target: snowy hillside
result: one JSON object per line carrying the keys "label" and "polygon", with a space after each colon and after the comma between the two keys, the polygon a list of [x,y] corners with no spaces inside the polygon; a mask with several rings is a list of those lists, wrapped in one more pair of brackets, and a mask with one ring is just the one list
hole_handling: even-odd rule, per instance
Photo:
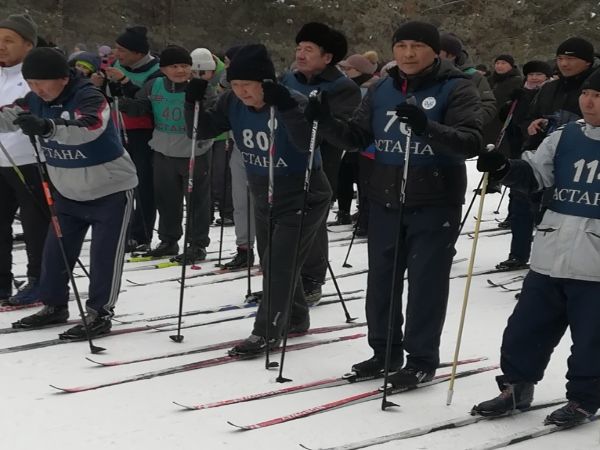
{"label": "snowy hillside", "polygon": [[[179,345],[168,338],[174,332],[149,330],[97,339],[97,344],[107,348],[105,353],[92,356],[84,342],[7,353],[0,350],[0,449],[88,450],[123,449],[298,449],[300,442],[312,448],[328,447],[400,431],[466,415],[473,404],[498,394],[494,378],[498,370],[456,380],[453,404],[446,407],[447,382],[391,397],[400,407],[382,413],[379,399],[257,430],[241,432],[226,423],[251,424],[296,412],[380,386],[380,380],[287,395],[200,411],[185,411],[172,401],[190,405],[227,399],[342,375],[352,364],[372,356],[365,337],[287,353],[284,374],[294,381],[283,385],[275,382],[277,371],[265,371],[263,359],[242,361],[72,394],[61,393],[49,386],[72,387],[109,382],[134,375],[225,355],[226,349],[112,367],[101,367],[85,359],[91,357],[98,361],[122,360],[182,351],[249,336],[253,318],[183,329],[185,340]],[[458,367],[460,371],[498,363],[500,341],[507,318],[515,304],[514,293],[488,286],[487,279],[498,281],[513,277],[515,273],[476,276],[473,280],[460,358],[484,356],[489,360]],[[135,324],[114,324],[113,330],[170,322],[174,319],[146,322],[138,320],[177,312],[179,282],[155,283],[140,287],[134,284],[180,276],[180,267],[132,272],[134,266],[147,263],[128,263],[123,277],[122,292],[116,311],[122,321],[136,320]],[[541,424],[551,408],[381,445],[380,449],[464,449]],[[198,310],[243,303],[247,280],[213,283],[239,274],[190,278],[183,310]],[[563,448],[572,450],[599,448],[598,425],[590,424],[571,431],[560,432],[515,445],[515,449]],[[544,380],[536,387],[537,402],[564,396],[565,372],[570,339],[567,335],[556,350]],[[450,299],[442,343],[442,361],[450,361],[453,355],[466,278],[452,279]],[[508,255],[509,235],[481,236],[474,270],[491,269]],[[355,244],[349,259],[354,268],[341,268],[347,248],[335,243],[329,254],[336,275],[367,268],[366,243]],[[0,335],[1,349],[55,338],[62,327]],[[312,328],[345,324],[342,308],[338,303],[315,307],[311,314]],[[367,332],[365,326],[290,339],[289,345]],[[184,317],[186,325],[250,314],[253,308]],[[494,218],[504,218],[506,201],[499,216],[492,213],[501,197],[497,194],[486,198],[483,229],[495,226]],[[366,273],[339,279],[343,291],[366,289]],[[0,328],[10,327],[11,323],[35,310],[0,312]],[[466,234],[459,239],[456,258],[469,258],[472,242]],[[350,312],[364,322],[364,290],[360,299],[347,302]],[[25,250],[14,251],[14,274],[24,275]],[[234,250],[233,228],[225,228],[224,248],[227,259]],[[469,195],[479,180],[472,161],[468,163],[471,173]],[[199,271],[187,270],[190,277],[212,270],[215,262],[206,262]],[[218,250],[218,228],[212,228],[210,250]],[[466,273],[467,261],[454,264],[452,274]],[[89,246],[86,242],[81,260],[87,265]],[[76,304],[70,303],[71,319],[77,319]],[[252,278],[253,290],[260,290],[260,278]],[[350,232],[329,234],[331,239],[347,236]],[[84,278],[78,278],[82,292],[88,289]],[[334,292],[333,283],[327,282],[324,293]],[[464,230],[475,228],[472,219]],[[439,369],[438,374],[448,373],[449,369]]]}

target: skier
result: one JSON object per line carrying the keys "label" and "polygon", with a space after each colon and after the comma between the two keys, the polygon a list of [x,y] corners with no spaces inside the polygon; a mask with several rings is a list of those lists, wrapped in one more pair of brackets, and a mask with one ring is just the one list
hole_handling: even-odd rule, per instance
{"label": "skier", "polygon": [[[24,98],[0,110],[0,132],[4,133],[19,130],[40,142],[47,163],[50,179],[55,189],[54,202],[63,236],[62,240],[71,270],[78,256],[87,231],[92,226],[90,289],[87,305],[89,330],[92,336],[110,332],[113,312],[120,288],[126,232],[131,210],[133,190],[137,183],[135,167],[120,142],[111,118],[109,105],[101,92],[75,70],[70,70],[66,58],[53,48],[37,48],[28,53],[22,65],[22,74],[32,90]],[[50,324],[66,322],[68,318],[69,274],[64,265],[56,233],[49,231],[45,244],[39,290],[39,297],[44,306],[40,311],[16,322],[14,327],[33,328]],[[81,323],[63,333],[64,338],[86,338],[85,329]]]}
{"label": "skier", "polygon": [[[192,60],[189,52],[180,46],[169,46],[160,53],[160,70],[165,76],[148,80],[136,94],[135,99],[123,98],[119,105],[120,109],[131,117],[145,116],[150,113],[154,119],[154,132],[149,144],[154,151],[153,161],[154,195],[159,214],[159,233],[160,244],[148,254],[156,257],[177,255],[179,251],[178,241],[183,233],[182,226],[184,193],[188,178],[188,164],[190,155],[191,141],[187,136],[185,130],[184,103],[185,90],[192,73]],[[184,250],[187,254],[187,260],[190,264],[206,259],[206,248],[209,244],[210,208],[210,192],[209,159],[207,153],[213,144],[212,139],[198,143],[195,148],[194,187],[192,199],[191,239]],[[205,101],[210,105],[216,97],[213,89]],[[178,255],[174,259],[181,262],[183,255]]]}
{"label": "skier", "polygon": [[[24,305],[39,302],[39,281],[43,248],[50,214],[45,206],[41,183],[29,141],[19,130],[9,133],[0,135],[0,143],[3,147],[0,157],[0,232],[0,304],[5,302],[11,305]],[[9,16],[0,22],[0,105],[10,104],[15,100],[26,95],[30,91],[21,74],[22,61],[37,42],[37,26],[28,14]],[[20,218],[24,233],[28,261],[27,272],[28,283],[12,298],[12,253],[13,235],[12,226],[17,208],[20,208]],[[25,179],[20,180],[19,171]],[[8,156],[3,151],[8,151]]]}
{"label": "skier", "polygon": [[[390,370],[398,370],[388,380],[395,386],[412,386],[432,379],[439,363],[439,343],[446,312],[449,284],[449,274],[459,227],[467,180],[464,159],[478,153],[481,148],[481,102],[476,88],[468,77],[447,61],[439,60],[440,40],[437,28],[431,24],[413,21],[402,24],[393,35],[392,46],[397,65],[389,70],[389,75],[370,88],[360,106],[348,122],[331,116],[327,102],[310,101],[306,110],[307,120],[318,119],[324,138],[335,145],[346,148],[365,148],[374,141],[377,153],[369,185],[370,212],[368,244],[369,266],[366,309],[369,332],[369,344],[375,353],[373,357],[351,367],[360,376],[378,376],[384,369],[393,275],[399,281],[394,293],[394,301],[401,305],[403,273],[408,270],[408,295],[405,333],[401,332],[404,321],[401,307],[396,308]],[[404,204],[399,201],[408,130],[412,130],[411,155]],[[397,274],[392,274],[396,239],[400,239]],[[401,207],[405,207],[403,224],[398,224]],[[408,355],[403,368],[404,350]],[[399,225],[404,229],[399,238]]]}
{"label": "skier", "polygon": [[[122,134],[125,146],[135,164],[139,179],[139,184],[136,190],[135,210],[132,218],[126,252],[144,252],[150,250],[156,213],[154,194],[153,171],[152,161],[153,152],[149,145],[153,132],[152,114],[132,118],[123,113],[122,118],[122,124],[116,124],[119,130],[123,126],[125,130]],[[161,76],[158,59],[150,53],[146,27],[140,26],[132,26],[126,28],[124,32],[116,38],[115,51],[116,60],[113,66],[105,67],[105,73],[110,83],[112,96],[133,98],[139,89],[149,80]]]}
{"label": "skier", "polygon": [[497,397],[474,406],[473,412],[486,416],[500,415],[527,408],[532,402],[535,384],[541,380],[553,350],[569,326],[573,343],[568,363],[567,404],[553,412],[546,419],[546,423],[562,426],[574,426],[592,415],[600,408],[600,361],[597,356],[600,339],[600,308],[597,301],[600,297],[600,182],[598,175],[598,158],[600,147],[600,72],[596,71],[582,85],[578,103],[584,120],[568,123],[547,137],[535,152],[525,152],[520,160],[509,160],[497,151],[480,155],[477,166],[478,170],[486,172],[506,185],[529,192],[551,187],[553,196],[540,224],[533,243],[531,269],[524,281],[521,295],[504,331],[501,352],[501,367],[503,374],[495,379],[502,393]]}
{"label": "skier", "polygon": [[[303,25],[296,36],[295,72],[285,72],[281,79],[282,84],[307,96],[316,89],[328,92],[333,114],[342,119],[348,119],[361,101],[360,88],[334,66],[345,57],[347,50],[347,42],[343,34],[322,23],[312,22]],[[327,270],[328,252],[328,239],[325,219],[315,241],[315,246],[311,251],[302,269],[302,283],[308,302],[313,305],[320,300]],[[333,192],[337,192],[337,183],[343,148],[332,145],[327,139],[320,143],[323,160],[323,168]]]}
{"label": "skier", "polygon": [[[321,168],[321,159],[317,149],[310,181],[308,204],[304,205],[304,177],[307,164],[311,125],[304,120],[299,104],[305,101],[304,97],[275,82],[275,69],[265,47],[261,45],[248,45],[238,50],[227,71],[227,78],[231,83],[232,90],[221,95],[215,108],[201,111],[198,125],[198,139],[206,139],[231,130],[244,160],[254,204],[256,231],[259,255],[264,268],[263,289],[265,296],[269,295],[271,316],[267,317],[267,306],[265,301],[260,304],[251,336],[230,350],[230,354],[257,354],[278,346],[290,313],[291,315],[291,332],[303,332],[309,328],[310,321],[308,308],[300,280],[300,269],[327,214],[332,191]],[[186,116],[189,136],[193,126],[193,106],[195,102],[202,102],[207,84],[201,80],[191,80],[187,93]],[[268,200],[270,127],[274,128],[274,195],[271,211]],[[304,216],[296,267],[292,267],[293,259],[290,253],[297,242],[302,212]],[[288,293],[291,285],[295,285],[291,310],[288,312]],[[270,123],[270,106],[275,108],[275,123]],[[269,231],[270,213],[273,226]],[[266,246],[271,240],[272,248]]]}

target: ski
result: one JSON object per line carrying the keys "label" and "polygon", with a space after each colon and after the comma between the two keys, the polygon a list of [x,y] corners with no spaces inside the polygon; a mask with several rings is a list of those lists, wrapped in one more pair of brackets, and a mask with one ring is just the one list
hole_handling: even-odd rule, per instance
{"label": "ski", "polygon": [[[248,275],[244,272],[248,269],[244,268],[246,267],[238,269],[231,269],[217,268],[209,271],[196,274],[186,277],[186,281],[195,278],[215,276],[230,273],[240,272],[242,271],[245,273],[240,277],[233,277],[222,281],[227,281],[236,279],[240,278],[244,278]],[[126,279],[127,282],[134,286],[144,286],[157,284],[169,282],[180,282],[181,277],[171,277],[171,278],[155,280],[144,282],[138,282]],[[252,275],[257,275],[261,273],[257,266],[253,266]]]}
{"label": "ski", "polygon": [[[255,317],[257,315],[257,311],[253,311],[253,312],[246,314],[204,322],[194,323],[186,325],[183,325],[179,328],[186,329],[193,328],[227,322],[246,319]],[[163,332],[176,331],[178,327],[177,326],[167,327],[160,325],[160,327],[155,327],[152,325],[145,325],[149,329],[153,329],[158,332]],[[339,302],[339,300],[331,300],[327,301],[321,302],[313,307],[322,306]],[[344,299],[346,302],[365,298],[361,296],[356,296],[354,297],[348,297]]]}
{"label": "ski", "polygon": [[506,280],[500,283],[494,281],[490,279],[487,279],[487,283],[491,286],[505,289],[506,287],[507,286],[518,282],[524,280],[525,276],[521,275],[520,275],[513,277]]}
{"label": "ski", "polygon": [[[152,256],[146,256],[142,253],[138,253],[132,252],[130,257],[125,260],[126,263],[135,263],[155,261],[170,261],[175,255],[164,256],[160,257]],[[214,250],[212,251],[207,251],[207,255],[210,254],[214,254],[218,251]]]}
{"label": "ski", "polygon": [[[497,232],[484,234],[483,238],[484,237],[492,237],[510,234],[513,233],[509,230],[505,230],[503,231],[499,231]],[[470,232],[472,233],[468,233],[467,235],[470,239],[474,239],[474,232]]]}
{"label": "ski", "polygon": [[[488,228],[480,229],[479,231],[480,233],[484,233],[497,232],[503,230],[502,228],[496,227],[491,227],[493,228]],[[472,231],[464,231],[460,233],[461,236],[468,235],[470,235],[474,233],[474,230],[470,230]]]}
{"label": "ski", "polygon": [[489,441],[481,445],[469,448],[468,450],[491,450],[506,447],[553,433],[558,431],[562,431],[578,427],[598,420],[598,415],[593,415],[585,421],[573,426],[567,427],[555,425],[542,425],[509,435],[505,437]]}
{"label": "ski", "polygon": [[[203,309],[187,311],[182,313],[182,317],[210,314],[228,311],[253,308],[257,308],[257,303],[243,303],[241,304],[229,304],[214,308]],[[142,322],[152,322],[176,318],[178,317],[178,313],[164,315],[126,321],[114,320],[122,324],[130,324]],[[358,290],[341,291],[342,296],[356,294],[365,291],[362,289],[356,289]],[[322,298],[334,297],[338,295],[336,291],[332,293],[326,293],[322,295]],[[322,301],[317,304],[327,305],[333,302],[328,301]]]}
{"label": "ski", "polygon": [[[151,260],[156,262],[153,264],[144,265],[140,264],[136,264],[132,266],[124,268],[122,272],[146,271],[148,270],[161,269],[173,267],[179,267],[182,265],[178,262],[174,261],[164,258],[165,259]],[[216,262],[220,259],[217,257],[203,259],[200,263],[204,264],[209,263]],[[193,269],[195,266],[197,271],[201,266],[191,265]]]}
{"label": "ski", "polygon": [[25,305],[6,305],[0,306],[0,312],[7,312],[14,311],[31,308],[43,306],[44,305],[40,302],[36,302],[31,304]]}
{"label": "ski", "polygon": [[[429,434],[440,431],[459,428],[483,421],[500,419],[506,417],[511,417],[515,415],[531,411],[547,408],[565,403],[566,400],[561,398],[533,405],[527,409],[523,410],[517,410],[506,415],[498,416],[477,416],[468,415],[436,423],[418,427],[387,435],[379,436],[355,442],[332,447],[320,448],[318,450],[355,450],[361,449],[394,441],[412,438]],[[301,447],[308,450],[317,450],[310,447],[300,444]]]}
{"label": "ski", "polygon": [[[241,355],[231,356],[227,355],[171,367],[132,376],[113,381],[85,386],[66,388],[50,385],[53,388],[66,393],[78,393],[113,386],[179,373],[206,368],[243,360],[262,358],[263,354],[255,354],[253,355]],[[287,346],[286,352],[307,349],[328,344],[358,339],[367,336],[363,333],[309,342],[294,344]],[[272,354],[279,353],[281,348],[271,350]]]}
{"label": "ski", "polygon": [[[233,346],[243,341],[241,338],[237,340],[229,341],[217,343],[182,351],[166,353],[158,355],[126,360],[108,361],[100,361],[87,357],[85,358],[91,362],[98,365],[108,367],[124,365],[155,360],[165,359],[173,357],[185,356],[187,355],[225,349]],[[366,322],[354,323],[314,328],[304,333],[294,334],[290,334],[289,337],[299,337],[307,335],[313,335],[322,334],[360,327],[366,326]]]}
{"label": "ski", "polygon": [[[88,339],[65,339],[55,338],[57,339],[52,339],[9,347],[4,348],[0,348],[0,354],[12,353],[31,350],[76,342],[86,341]],[[94,340],[107,337],[144,331],[148,331],[148,328],[144,326],[138,326],[140,327],[135,327],[112,330],[106,334],[94,337]],[[174,321],[169,323],[161,324],[161,326],[170,326],[175,325]],[[34,330],[33,328],[29,330]]]}
{"label": "ski", "polygon": [[[353,395],[334,401],[320,405],[298,412],[249,425],[238,425],[230,421],[226,422],[230,425],[241,430],[246,431],[263,428],[314,415],[315,414],[336,409],[347,406],[365,402],[382,397],[383,394],[382,389],[377,389]],[[422,388],[445,382],[450,380],[451,374],[436,375],[433,380],[412,387],[389,389],[388,395],[399,393]],[[468,370],[456,373],[456,378],[460,378],[481,373],[499,368],[498,364],[491,366]]]}
{"label": "ski", "polygon": [[[340,377],[327,378],[281,389],[248,395],[236,398],[209,403],[193,405],[187,405],[173,401],[173,403],[187,410],[200,410],[220,407],[233,404],[268,398],[283,395],[341,386],[359,382],[375,380],[382,377],[380,376],[358,378],[355,373],[350,372]],[[487,359],[487,357],[478,357],[470,359],[461,360],[457,361],[459,365],[479,362]],[[440,368],[452,366],[452,362],[442,362],[438,367]]]}
{"label": "ski", "polygon": [[[61,323],[57,324],[51,324],[39,327],[31,328],[16,328],[14,327],[0,328],[0,334],[11,334],[21,332],[26,332],[45,329],[61,327],[62,326],[73,325],[81,322],[80,319],[73,319],[66,322]],[[121,318],[131,316],[139,316],[144,314],[142,313],[127,313],[114,316],[113,320],[119,322],[114,318]],[[143,320],[142,318],[138,320]]]}
{"label": "ski", "polygon": [[[471,275],[476,276],[487,275],[492,274],[508,272],[516,272],[526,270],[530,270],[528,269],[520,269],[516,271],[509,270],[503,269],[483,269],[485,270],[475,271]],[[460,274],[458,275],[451,275],[449,279],[465,278],[469,275],[467,274]]]}

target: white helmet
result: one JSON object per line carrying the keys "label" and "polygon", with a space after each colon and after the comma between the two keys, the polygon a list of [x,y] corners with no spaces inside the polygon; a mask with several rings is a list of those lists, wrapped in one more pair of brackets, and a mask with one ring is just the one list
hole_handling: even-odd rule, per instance
{"label": "white helmet", "polygon": [[191,52],[192,64],[192,70],[197,71],[211,71],[216,69],[216,63],[211,53],[208,49],[204,48],[196,48]]}

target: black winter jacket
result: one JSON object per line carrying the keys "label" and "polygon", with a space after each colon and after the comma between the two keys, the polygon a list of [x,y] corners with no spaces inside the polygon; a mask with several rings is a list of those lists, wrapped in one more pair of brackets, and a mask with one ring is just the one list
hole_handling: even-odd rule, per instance
{"label": "black winter jacket", "polygon": [[[394,80],[394,85],[399,91],[399,104],[402,85],[407,85],[407,92],[417,92],[450,79],[459,79],[448,98],[448,107],[441,122],[429,121],[422,139],[434,143],[442,143],[455,154],[466,158],[474,156],[480,152],[482,120],[481,102],[477,89],[466,74],[464,74],[450,62],[436,60],[434,65],[421,74],[407,78],[395,67],[390,70],[390,75]],[[464,196],[466,189],[466,170],[464,165],[452,166],[439,166],[434,164],[425,166],[410,166],[408,176],[406,191],[406,207],[461,205],[464,201]],[[370,87],[359,107],[348,122],[333,118],[320,123],[321,135],[331,143],[342,148],[367,148],[374,140],[372,129],[372,93],[381,83],[377,83]],[[382,204],[389,208],[398,208],[403,168],[399,166],[388,165],[375,161],[369,184],[369,197],[374,201]]]}

